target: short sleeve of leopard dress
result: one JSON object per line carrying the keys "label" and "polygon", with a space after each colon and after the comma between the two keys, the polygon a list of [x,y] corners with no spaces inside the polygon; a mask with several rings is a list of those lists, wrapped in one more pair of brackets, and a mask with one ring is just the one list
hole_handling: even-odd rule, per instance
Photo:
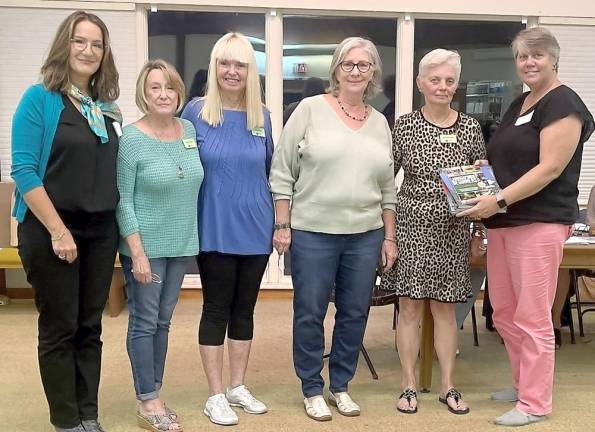
{"label": "short sleeve of leopard dress", "polygon": [[391,271],[382,276],[381,288],[395,290],[398,296],[416,299],[431,299],[443,302],[465,302],[471,294],[468,256],[470,236],[468,219],[451,216],[439,177],[439,169],[447,167],[471,164],[476,160],[485,158],[485,148],[481,127],[475,119],[462,113],[451,127],[440,128],[427,121],[419,110],[399,117],[396,122],[393,134],[393,149],[396,171],[402,166],[404,173],[404,179],[397,197],[396,234],[399,255],[396,263]]}

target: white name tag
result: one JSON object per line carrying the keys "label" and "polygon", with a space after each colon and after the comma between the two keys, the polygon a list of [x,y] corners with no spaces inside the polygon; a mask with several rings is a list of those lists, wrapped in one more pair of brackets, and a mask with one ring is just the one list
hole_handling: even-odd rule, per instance
{"label": "white name tag", "polygon": [[517,118],[516,123],[515,121],[515,126],[519,126],[528,123],[532,118],[534,111],[531,111],[531,112],[523,116]]}
{"label": "white name tag", "polygon": [[122,136],[122,129],[119,123],[115,121],[112,124],[115,132],[118,138]]}

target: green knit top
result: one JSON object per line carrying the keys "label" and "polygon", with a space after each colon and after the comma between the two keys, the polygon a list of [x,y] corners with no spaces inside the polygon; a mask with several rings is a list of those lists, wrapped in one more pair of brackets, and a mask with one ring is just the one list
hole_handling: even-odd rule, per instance
{"label": "green knit top", "polygon": [[191,122],[179,118],[184,130],[183,138],[173,141],[161,141],[146,134],[134,125],[124,127],[119,146],[117,176],[120,199],[117,210],[117,218],[121,237],[119,250],[121,254],[130,256],[130,251],[125,239],[132,234],[139,232],[145,253],[148,258],[191,256],[197,254],[199,249],[197,222],[197,198],[204,174],[196,144],[196,132]]}

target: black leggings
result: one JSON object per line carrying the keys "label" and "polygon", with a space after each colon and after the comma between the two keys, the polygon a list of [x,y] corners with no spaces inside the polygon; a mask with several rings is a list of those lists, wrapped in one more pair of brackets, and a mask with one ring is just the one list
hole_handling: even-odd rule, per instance
{"label": "black leggings", "polygon": [[235,340],[251,340],[253,336],[253,314],[262,278],[268,262],[268,255],[240,255],[224,254],[216,252],[207,252],[198,254],[197,260],[202,284],[203,298],[203,307],[199,330],[199,344],[213,346],[223,345],[226,331],[229,338]]}

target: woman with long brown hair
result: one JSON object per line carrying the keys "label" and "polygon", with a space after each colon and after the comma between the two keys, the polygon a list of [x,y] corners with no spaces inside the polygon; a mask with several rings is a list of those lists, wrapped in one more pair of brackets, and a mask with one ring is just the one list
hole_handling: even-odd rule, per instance
{"label": "woman with long brown hair", "polygon": [[119,96],[118,75],[111,52],[108,31],[103,21],[94,14],[77,11],[67,17],[60,25],[41,70],[41,82],[30,87],[23,96],[14,115],[12,130],[12,177],[16,184],[14,215],[18,221],[19,252],[28,280],[34,288],[36,306],[39,312],[39,338],[38,353],[40,372],[50,411],[50,420],[57,431],[80,432],[104,432],[98,421],[97,398],[100,375],[101,353],[101,317],[108,295],[118,240],[115,211],[119,198],[116,182],[116,162],[121,115],[114,101]]}

